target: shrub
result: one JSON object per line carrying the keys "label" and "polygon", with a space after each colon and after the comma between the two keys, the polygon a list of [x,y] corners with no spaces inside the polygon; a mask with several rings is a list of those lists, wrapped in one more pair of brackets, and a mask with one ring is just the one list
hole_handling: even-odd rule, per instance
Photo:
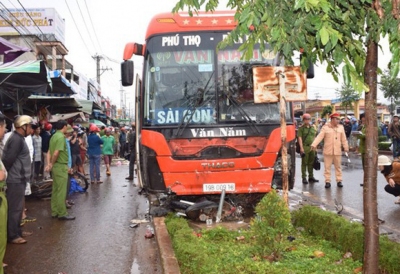
{"label": "shrub", "polygon": [[[363,248],[364,244],[364,227],[359,223],[352,223],[340,216],[328,211],[324,211],[319,208],[311,206],[305,206],[300,209],[292,212],[293,224],[298,227],[302,227],[309,233],[329,241],[336,247],[345,252],[351,252],[355,260],[362,261],[364,252]],[[383,274],[384,273],[400,273],[400,265],[398,260],[400,252],[400,244],[391,241],[386,237],[380,236],[380,251],[379,266]]]}
{"label": "shrub", "polygon": [[391,146],[391,142],[379,142],[378,145],[378,149],[381,150],[389,150],[390,146]]}
{"label": "shrub", "polygon": [[388,140],[387,136],[383,135],[379,135],[381,136],[378,136],[378,142],[387,142]]}
{"label": "shrub", "polygon": [[256,252],[262,256],[271,255],[276,259],[280,258],[285,247],[283,242],[292,230],[292,228],[290,212],[284,200],[277,194],[275,190],[271,190],[258,204],[255,209],[257,216],[253,221],[252,229],[256,238],[257,246]]}

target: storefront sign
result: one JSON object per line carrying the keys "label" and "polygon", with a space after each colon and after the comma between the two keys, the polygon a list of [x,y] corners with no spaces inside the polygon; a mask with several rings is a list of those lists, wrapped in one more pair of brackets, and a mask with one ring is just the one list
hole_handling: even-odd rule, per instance
{"label": "storefront sign", "polygon": [[27,8],[26,11],[23,9],[7,9],[9,10],[2,9],[0,12],[1,15],[0,20],[0,35],[20,35],[15,28],[19,29],[22,31],[28,30],[31,34],[37,34],[54,35],[57,40],[65,44],[65,23],[61,16],[57,12],[54,8]]}

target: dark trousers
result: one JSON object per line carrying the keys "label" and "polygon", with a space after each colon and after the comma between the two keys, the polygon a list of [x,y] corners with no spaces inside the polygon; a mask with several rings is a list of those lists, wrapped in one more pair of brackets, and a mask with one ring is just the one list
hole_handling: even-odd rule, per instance
{"label": "dark trousers", "polygon": [[121,143],[120,150],[120,158],[125,158],[125,154],[124,156],[127,146],[128,145],[124,142],[125,143]]}
{"label": "dark trousers", "polygon": [[38,178],[40,173],[41,167],[41,161],[35,161],[34,164],[34,170],[35,178]]}
{"label": "dark trousers", "polygon": [[129,162],[129,177],[133,178],[134,176],[133,177],[134,168],[134,164],[136,157],[136,155],[135,150],[131,150]]}
{"label": "dark trousers", "polygon": [[21,223],[24,206],[26,183],[8,183],[7,186],[7,191],[6,191],[8,206],[8,213],[7,232],[7,236],[9,241],[11,241],[22,236],[22,231],[20,225]]}
{"label": "dark trousers", "polygon": [[386,189],[384,190],[390,194],[394,195],[395,197],[400,196],[400,186],[399,184],[395,184],[395,187],[392,187],[388,184],[387,184],[384,189]]}

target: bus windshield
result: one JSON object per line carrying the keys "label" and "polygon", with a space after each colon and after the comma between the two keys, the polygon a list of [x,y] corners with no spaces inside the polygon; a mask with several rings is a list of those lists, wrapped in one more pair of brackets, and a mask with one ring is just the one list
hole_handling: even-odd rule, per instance
{"label": "bus windshield", "polygon": [[[280,119],[279,112],[279,103],[254,104],[252,67],[257,66],[274,65],[276,56],[267,50],[262,53],[259,46],[255,46],[252,59],[247,62],[241,61],[241,54],[238,48],[240,44],[218,51],[216,49],[217,45],[228,33],[216,32],[197,32],[172,35],[153,36],[148,40],[146,45],[144,83],[144,125],[152,126],[189,125],[204,125],[254,122],[259,123],[279,123]],[[288,103],[286,116],[287,120],[291,120],[291,110]]]}

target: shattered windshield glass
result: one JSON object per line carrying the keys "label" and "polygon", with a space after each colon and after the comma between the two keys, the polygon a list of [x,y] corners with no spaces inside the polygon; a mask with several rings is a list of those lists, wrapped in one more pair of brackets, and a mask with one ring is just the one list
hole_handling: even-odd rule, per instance
{"label": "shattered windshield glass", "polygon": [[[276,123],[280,122],[279,109],[279,103],[254,104],[254,99],[252,67],[258,65],[272,65],[276,57],[267,50],[263,52],[257,47],[255,47],[252,60],[245,62],[241,59],[241,53],[237,50],[238,46],[233,46],[217,52],[216,47],[226,33],[194,33],[171,36],[157,36],[150,38],[146,46],[144,84],[144,125],[175,125],[179,127],[191,125],[207,125],[227,123],[246,123],[250,122],[259,123]],[[291,119],[291,111],[288,107],[287,120]]]}

